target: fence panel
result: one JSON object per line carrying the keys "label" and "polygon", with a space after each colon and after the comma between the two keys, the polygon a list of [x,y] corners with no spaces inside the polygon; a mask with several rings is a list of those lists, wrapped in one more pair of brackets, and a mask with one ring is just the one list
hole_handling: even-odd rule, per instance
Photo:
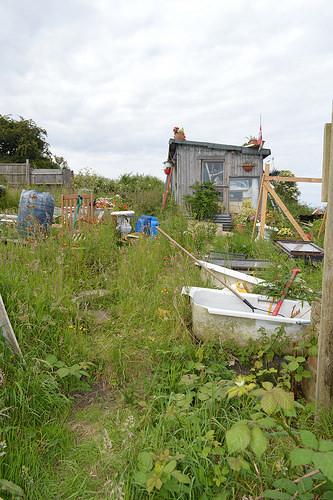
{"label": "fence panel", "polygon": [[72,184],[73,176],[73,172],[67,169],[35,169],[30,166],[28,161],[25,163],[0,164],[0,185],[1,183],[1,177],[11,186],[37,185],[54,186],[63,186],[70,187]]}

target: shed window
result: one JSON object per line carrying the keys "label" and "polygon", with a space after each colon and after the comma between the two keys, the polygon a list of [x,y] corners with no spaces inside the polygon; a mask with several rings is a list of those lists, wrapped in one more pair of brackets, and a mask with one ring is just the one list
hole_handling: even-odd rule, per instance
{"label": "shed window", "polygon": [[211,182],[217,186],[222,186],[224,183],[224,166],[223,162],[203,161],[202,178],[203,182]]}
{"label": "shed window", "polygon": [[247,178],[237,177],[230,177],[230,184],[229,196],[230,202],[242,202],[247,199],[250,199],[254,208],[257,204],[258,200],[259,188],[259,178],[253,178],[245,177]]}

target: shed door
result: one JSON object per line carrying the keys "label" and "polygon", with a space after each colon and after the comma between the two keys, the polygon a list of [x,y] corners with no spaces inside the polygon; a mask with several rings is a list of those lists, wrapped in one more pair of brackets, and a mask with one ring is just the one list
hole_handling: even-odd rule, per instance
{"label": "shed door", "polygon": [[224,161],[218,161],[202,160],[202,182],[212,182],[219,194],[219,201],[223,203],[224,207],[228,210],[228,191],[226,179],[226,174],[224,166]]}

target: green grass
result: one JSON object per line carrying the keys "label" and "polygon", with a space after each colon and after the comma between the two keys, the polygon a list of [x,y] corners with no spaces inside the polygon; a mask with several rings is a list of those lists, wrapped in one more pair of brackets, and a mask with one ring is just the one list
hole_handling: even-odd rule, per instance
{"label": "green grass", "polygon": [[[254,409],[254,401],[248,398],[230,401],[201,401],[197,395],[204,384],[233,377],[228,363],[230,348],[218,345],[200,346],[191,334],[190,311],[187,300],[179,295],[182,285],[202,286],[199,270],[164,239],[144,239],[127,246],[119,245],[113,226],[106,224],[92,229],[84,242],[75,243],[56,234],[45,240],[22,247],[9,243],[1,248],[0,289],[26,362],[15,359],[3,344],[1,351],[1,365],[5,378],[1,388],[1,408],[7,408],[8,417],[1,417],[1,439],[7,443],[6,454],[0,458],[2,477],[22,486],[28,499],[149,499],[187,499],[239,498],[259,495],[286,471],[288,440],[277,441],[259,463],[259,476],[253,468],[249,474],[229,472],[225,483],[219,484],[219,477],[227,463],[225,432],[239,419],[249,418]],[[216,250],[242,252],[246,247],[250,255],[285,260],[269,243],[254,244],[245,236],[235,236],[231,240],[216,238],[213,243],[204,231],[188,230],[187,219],[171,210],[164,213],[162,227],[190,251],[201,252],[211,243]],[[166,494],[156,491],[151,495],[137,482],[138,458],[144,450],[154,454],[177,455],[177,469],[190,477],[190,483]],[[299,424],[314,430],[328,438],[333,428],[332,414],[325,414],[319,422],[314,420],[313,408],[306,406],[298,414]],[[45,360],[50,353],[70,367],[81,362],[87,362],[88,377],[78,380],[74,377],[60,378]],[[176,398],[175,394],[187,395],[192,390],[183,386],[182,375],[195,373],[199,376],[191,403],[187,405]],[[73,299],[82,291],[104,289],[108,294],[98,299],[89,299],[79,307]],[[307,281],[318,289],[320,270],[303,267]],[[98,309],[107,310],[110,320],[99,325],[87,312]],[[214,445],[210,431],[214,431]]]}

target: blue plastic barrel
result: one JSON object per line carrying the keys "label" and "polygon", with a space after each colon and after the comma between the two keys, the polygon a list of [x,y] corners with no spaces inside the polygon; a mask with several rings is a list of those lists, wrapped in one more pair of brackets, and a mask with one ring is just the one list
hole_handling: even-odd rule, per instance
{"label": "blue plastic barrel", "polygon": [[37,235],[41,232],[47,232],[53,220],[53,215],[55,202],[53,195],[48,192],[40,192],[33,190],[23,190],[20,197],[18,217],[18,231],[21,236]]}

